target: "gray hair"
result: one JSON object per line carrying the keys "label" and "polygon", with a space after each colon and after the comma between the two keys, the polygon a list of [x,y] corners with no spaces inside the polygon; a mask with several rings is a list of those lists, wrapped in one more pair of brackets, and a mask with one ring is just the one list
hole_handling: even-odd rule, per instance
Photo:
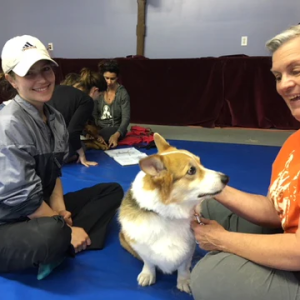
{"label": "gray hair", "polygon": [[299,36],[300,36],[300,25],[295,25],[285,30],[268,41],[267,40],[266,46],[268,50],[272,53],[273,53],[282,45],[286,42],[291,40]]}

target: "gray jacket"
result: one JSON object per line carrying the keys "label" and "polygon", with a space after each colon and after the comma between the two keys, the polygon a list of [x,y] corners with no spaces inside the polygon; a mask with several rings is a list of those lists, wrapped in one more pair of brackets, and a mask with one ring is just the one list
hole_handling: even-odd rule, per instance
{"label": "gray jacket", "polygon": [[120,132],[122,138],[126,134],[130,121],[130,99],[129,95],[124,86],[120,85],[117,90],[114,101],[110,104],[106,104],[103,93],[95,102],[93,115],[96,125],[101,128],[112,127],[118,127],[117,131]]}
{"label": "gray jacket", "polygon": [[68,153],[68,132],[63,118],[61,114],[49,105],[45,104],[45,113],[48,119],[47,126],[43,121],[35,107],[18,96],[16,96],[11,102],[0,111],[0,168],[1,172],[0,181],[0,224],[19,221],[27,219],[27,216],[37,210],[41,204],[43,200],[48,202],[55,186],[57,177],[61,176],[61,166],[64,158]]}

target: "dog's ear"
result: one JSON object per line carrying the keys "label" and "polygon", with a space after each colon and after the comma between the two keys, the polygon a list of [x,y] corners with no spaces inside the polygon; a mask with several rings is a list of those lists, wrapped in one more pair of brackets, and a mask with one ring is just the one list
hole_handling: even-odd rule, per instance
{"label": "dog's ear", "polygon": [[160,174],[161,172],[161,171],[165,170],[165,167],[163,162],[163,158],[159,155],[155,154],[147,157],[140,160],[139,164],[142,171],[151,176],[156,176]]}
{"label": "dog's ear", "polygon": [[159,153],[164,151],[170,148],[171,147],[169,143],[160,135],[158,133],[154,133],[154,141],[158,150]]}
{"label": "dog's ear", "polygon": [[168,171],[164,163],[165,157],[159,154],[155,154],[140,160],[140,167],[147,175],[151,176],[148,182],[152,188],[156,187],[159,189],[162,202],[167,205],[167,204],[171,203],[172,199],[170,199],[170,194],[172,190],[173,180],[173,174]]}

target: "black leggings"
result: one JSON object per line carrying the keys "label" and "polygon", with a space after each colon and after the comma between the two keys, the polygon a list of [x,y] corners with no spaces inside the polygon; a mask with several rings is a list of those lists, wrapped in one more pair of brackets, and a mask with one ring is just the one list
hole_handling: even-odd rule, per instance
{"label": "black leggings", "polygon": [[[117,132],[117,131],[119,127],[105,127],[107,128],[103,128],[99,131],[99,135],[102,136],[102,137],[105,141],[106,142],[108,143],[109,140],[112,135]],[[127,132],[126,132],[124,136],[120,136],[119,140],[123,139],[125,136]]]}
{"label": "black leggings", "polygon": [[[32,267],[36,267],[41,263],[45,264],[57,261],[67,254],[72,252],[73,248],[70,244],[71,238],[71,230],[60,216],[39,218],[17,223],[0,225],[0,272],[8,272],[26,269]],[[118,183],[104,183],[97,185],[64,195],[66,207],[72,214],[73,226],[81,227],[87,232],[91,239],[92,243],[88,249],[103,249],[104,245],[107,226],[115,214],[120,204],[123,197],[123,189]]]}

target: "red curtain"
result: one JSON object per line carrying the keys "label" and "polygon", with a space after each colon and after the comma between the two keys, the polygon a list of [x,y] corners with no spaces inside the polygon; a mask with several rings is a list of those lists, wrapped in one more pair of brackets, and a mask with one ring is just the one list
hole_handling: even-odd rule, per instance
{"label": "red curtain", "polygon": [[[142,57],[118,58],[121,70],[120,81],[127,89],[131,98],[131,122],[143,124],[178,125],[185,126],[194,125],[206,127],[228,127],[299,129],[300,123],[292,117],[288,108],[276,91],[275,80],[270,71],[271,57],[249,57],[242,55],[216,58],[178,59],[146,59]],[[79,72],[81,68],[86,67],[96,70],[100,59],[63,59],[57,58],[56,60],[59,64],[57,71],[57,84],[61,81],[64,76],[70,72]],[[5,96],[0,94],[0,102],[4,100]]]}

